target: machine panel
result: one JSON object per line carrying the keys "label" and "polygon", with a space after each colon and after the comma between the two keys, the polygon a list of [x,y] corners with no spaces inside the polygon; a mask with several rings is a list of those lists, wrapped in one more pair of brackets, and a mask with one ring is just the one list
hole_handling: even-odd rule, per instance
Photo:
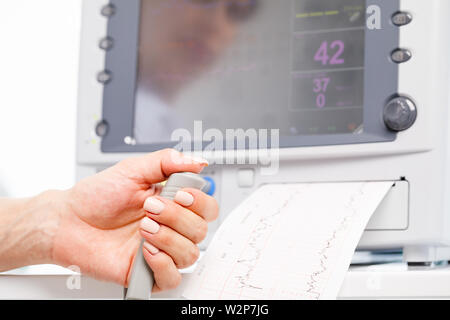
{"label": "machine panel", "polygon": [[[102,139],[102,152],[134,152],[151,151],[174,146],[180,141],[171,135],[181,127],[194,135],[194,123],[200,120],[203,132],[212,129],[224,132],[228,129],[279,129],[281,148],[390,141],[395,140],[396,134],[386,128],[382,120],[385,103],[397,93],[398,65],[388,57],[399,44],[399,29],[391,21],[391,15],[398,10],[398,1],[335,0],[293,0],[271,1],[267,0],[223,1],[176,0],[168,1],[143,0],[111,0],[110,5],[115,9],[108,21],[108,39],[112,44],[106,51],[106,65],[104,83],[103,120],[108,127]],[[373,30],[370,17],[378,12],[367,9],[372,4],[379,6],[383,28]],[[208,139],[201,136],[194,139],[207,143]],[[223,143],[223,149],[230,149],[229,145]]]}

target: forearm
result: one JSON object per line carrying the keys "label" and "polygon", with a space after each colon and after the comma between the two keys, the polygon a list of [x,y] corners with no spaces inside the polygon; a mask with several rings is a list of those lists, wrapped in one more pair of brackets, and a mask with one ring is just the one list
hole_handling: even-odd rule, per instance
{"label": "forearm", "polygon": [[49,191],[32,198],[14,200],[8,199],[0,199],[0,271],[5,271],[24,266],[38,264],[49,263],[53,262],[52,252],[53,246],[53,239],[57,231],[59,222],[59,213],[62,209],[62,191]]}

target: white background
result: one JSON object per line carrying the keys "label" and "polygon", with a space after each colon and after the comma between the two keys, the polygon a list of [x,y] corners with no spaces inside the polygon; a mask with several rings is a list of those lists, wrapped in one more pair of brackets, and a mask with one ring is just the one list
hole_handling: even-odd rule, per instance
{"label": "white background", "polygon": [[78,63],[81,10],[81,0],[0,0],[0,196],[5,195],[17,197],[33,196],[47,189],[63,189],[71,186],[75,179],[75,135]]}

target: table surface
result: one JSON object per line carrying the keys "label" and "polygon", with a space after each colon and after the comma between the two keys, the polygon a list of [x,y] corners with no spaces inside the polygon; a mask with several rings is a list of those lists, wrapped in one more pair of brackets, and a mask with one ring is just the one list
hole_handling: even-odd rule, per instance
{"label": "table surface", "polygon": [[[358,266],[352,266],[347,274],[337,299],[450,299],[450,266],[446,265],[417,269],[409,269],[405,263],[389,263],[380,265]],[[123,288],[114,284],[99,281],[83,276],[79,276],[69,270],[54,266],[39,266],[0,274],[0,299],[123,299]],[[156,295],[152,298],[161,299],[179,299],[183,290],[183,282],[180,287],[175,290]],[[80,283],[80,288],[68,289],[67,282],[74,284]]]}

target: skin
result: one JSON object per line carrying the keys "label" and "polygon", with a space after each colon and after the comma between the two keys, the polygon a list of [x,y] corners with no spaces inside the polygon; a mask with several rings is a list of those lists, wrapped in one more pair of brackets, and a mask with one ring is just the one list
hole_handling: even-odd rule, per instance
{"label": "skin", "polygon": [[164,100],[170,102],[174,100],[180,90],[190,83],[209,68],[233,41],[237,32],[237,24],[228,17],[226,10],[226,3],[222,0],[213,6],[205,4],[191,4],[187,1],[181,0],[170,0],[169,5],[167,0],[149,0],[142,3],[142,30],[146,31],[141,33],[139,54],[140,66],[140,81],[150,88]]}
{"label": "skin", "polygon": [[[154,291],[173,289],[180,284],[181,276],[177,268],[187,267],[195,263],[198,257],[198,249],[196,245],[206,237],[207,223],[216,219],[218,215],[218,204],[213,198],[197,190],[191,189],[182,190],[193,195],[194,201],[189,207],[159,197],[160,188],[156,184],[166,180],[172,173],[181,172],[199,173],[207,165],[205,161],[188,158],[173,150],[164,150],[140,157],[127,159],[104,171],[81,181],[72,188],[64,191],[48,191],[30,199],[0,199],[0,272],[28,265],[48,263],[64,266],[78,266],[82,273],[93,277],[127,286],[133,261],[142,237],[159,250],[155,255],[144,248],[143,254],[155,277]],[[164,202],[166,208],[158,214],[147,212],[143,207],[145,200],[150,197],[154,197]],[[160,231],[151,235],[140,228],[140,221],[147,216],[160,224]]]}

